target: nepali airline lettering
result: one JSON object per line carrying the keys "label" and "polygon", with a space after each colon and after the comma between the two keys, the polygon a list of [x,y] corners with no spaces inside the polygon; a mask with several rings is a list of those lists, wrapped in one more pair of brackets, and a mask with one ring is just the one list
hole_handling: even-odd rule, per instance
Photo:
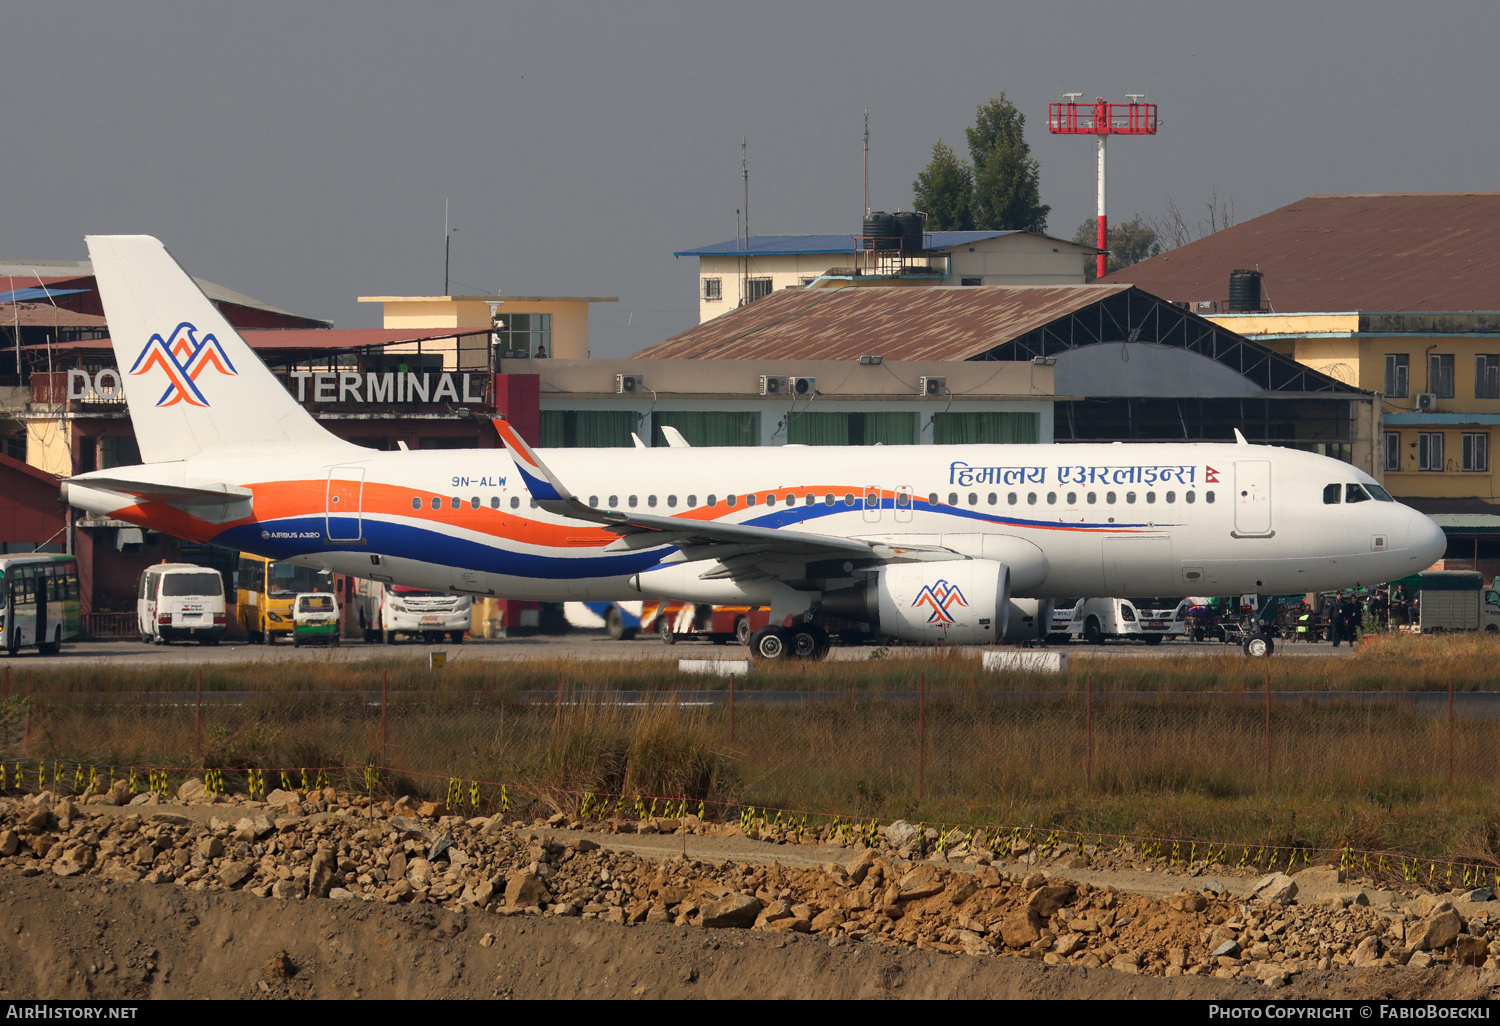
{"label": "nepali airline lettering", "polygon": [[1368,475],[1335,459],[1285,448],[1215,443],[709,448],[535,450],[503,419],[495,424],[504,448],[400,452],[368,450],[332,435],[295,401],[154,237],[99,235],[87,240],[126,394],[144,464],[76,475],[65,484],[67,500],[81,509],[180,537],[369,579],[437,591],[540,601],[660,599],[770,607],[770,623],[751,638],[758,658],[821,657],[828,649],[827,617],[861,622],[894,639],[955,644],[989,644],[1044,636],[1054,597],[1084,595],[1297,593],[1378,583],[1427,568],[1445,550],[1442,532],[1428,517],[1397,502]]}

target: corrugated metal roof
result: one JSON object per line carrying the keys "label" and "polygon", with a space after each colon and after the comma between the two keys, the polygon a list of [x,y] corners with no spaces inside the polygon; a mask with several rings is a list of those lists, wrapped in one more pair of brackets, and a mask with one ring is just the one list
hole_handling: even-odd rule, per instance
{"label": "corrugated metal roof", "polygon": [[1225,310],[1230,272],[1241,268],[1261,271],[1263,295],[1275,312],[1383,311],[1496,311],[1500,305],[1500,192],[1314,195],[1105,277],[1102,282],[1129,282],[1172,301],[1215,301]]}
{"label": "corrugated metal roof", "polygon": [[1111,285],[800,289],[784,290],[716,318],[633,355],[646,358],[791,359],[854,359],[864,354],[903,360],[962,360],[977,356],[1043,325],[1129,288]]}
{"label": "corrugated metal roof", "polygon": [[[335,351],[489,333],[491,329],[486,326],[481,328],[335,329],[268,329],[239,331],[253,350],[271,352],[288,350]],[[53,350],[106,350],[112,347],[111,339],[105,338],[53,345]]]}
{"label": "corrugated metal roof", "polygon": [[[90,261],[6,261],[0,260],[0,278],[6,279],[7,285],[12,277],[18,285],[32,286],[59,281],[73,281],[79,278],[92,278],[92,266]],[[209,299],[289,317],[301,317],[239,292],[195,276],[194,281]],[[314,318],[301,318],[308,321]]]}
{"label": "corrugated metal roof", "polygon": [[[856,251],[855,237],[851,234],[835,235],[770,235],[749,237],[747,249],[743,240],[731,240],[702,247],[675,252],[673,256],[734,256],[738,255],[761,256],[851,253]],[[1012,230],[1002,231],[936,231],[925,234],[932,252],[1017,233]]]}
{"label": "corrugated metal roof", "polygon": [[16,303],[0,303],[0,328],[10,327],[18,323],[24,327],[43,326],[103,328],[106,324],[106,318],[94,314],[56,307],[49,303],[20,302]]}

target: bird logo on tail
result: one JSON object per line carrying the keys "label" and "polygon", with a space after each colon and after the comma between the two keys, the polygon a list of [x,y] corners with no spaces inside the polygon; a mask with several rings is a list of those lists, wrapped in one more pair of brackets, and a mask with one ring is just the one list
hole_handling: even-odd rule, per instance
{"label": "bird logo on tail", "polygon": [[210,403],[198,386],[197,380],[204,371],[211,368],[221,374],[236,377],[237,373],[215,334],[205,334],[201,340],[197,337],[198,329],[189,322],[182,322],[174,329],[169,338],[164,339],[160,333],[153,334],[129,371],[129,375],[142,375],[159,367],[168,377],[168,387],[156,403],[157,407],[171,406],[181,402],[200,407],[209,407]]}

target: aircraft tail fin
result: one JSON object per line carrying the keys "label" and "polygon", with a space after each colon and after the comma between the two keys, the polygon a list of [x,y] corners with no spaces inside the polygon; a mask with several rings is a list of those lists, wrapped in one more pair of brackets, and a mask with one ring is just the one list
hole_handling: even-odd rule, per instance
{"label": "aircraft tail fin", "polygon": [[243,455],[297,454],[358,448],[332,435],[302,408],[158,240],[151,236],[89,236],[87,243],[142,459],[149,463]]}

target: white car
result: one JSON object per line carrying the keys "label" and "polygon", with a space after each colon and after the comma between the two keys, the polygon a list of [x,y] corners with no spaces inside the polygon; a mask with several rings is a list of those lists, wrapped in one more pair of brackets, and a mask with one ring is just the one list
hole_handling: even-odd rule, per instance
{"label": "white car", "polygon": [[1086,598],[1078,600],[1069,610],[1060,603],[1052,621],[1051,640],[1071,640],[1078,638],[1093,644],[1099,644],[1109,638],[1139,640],[1147,644],[1160,644],[1164,639],[1184,636],[1187,630],[1184,615],[1189,602],[1185,599],[1147,597],[1143,598]]}

